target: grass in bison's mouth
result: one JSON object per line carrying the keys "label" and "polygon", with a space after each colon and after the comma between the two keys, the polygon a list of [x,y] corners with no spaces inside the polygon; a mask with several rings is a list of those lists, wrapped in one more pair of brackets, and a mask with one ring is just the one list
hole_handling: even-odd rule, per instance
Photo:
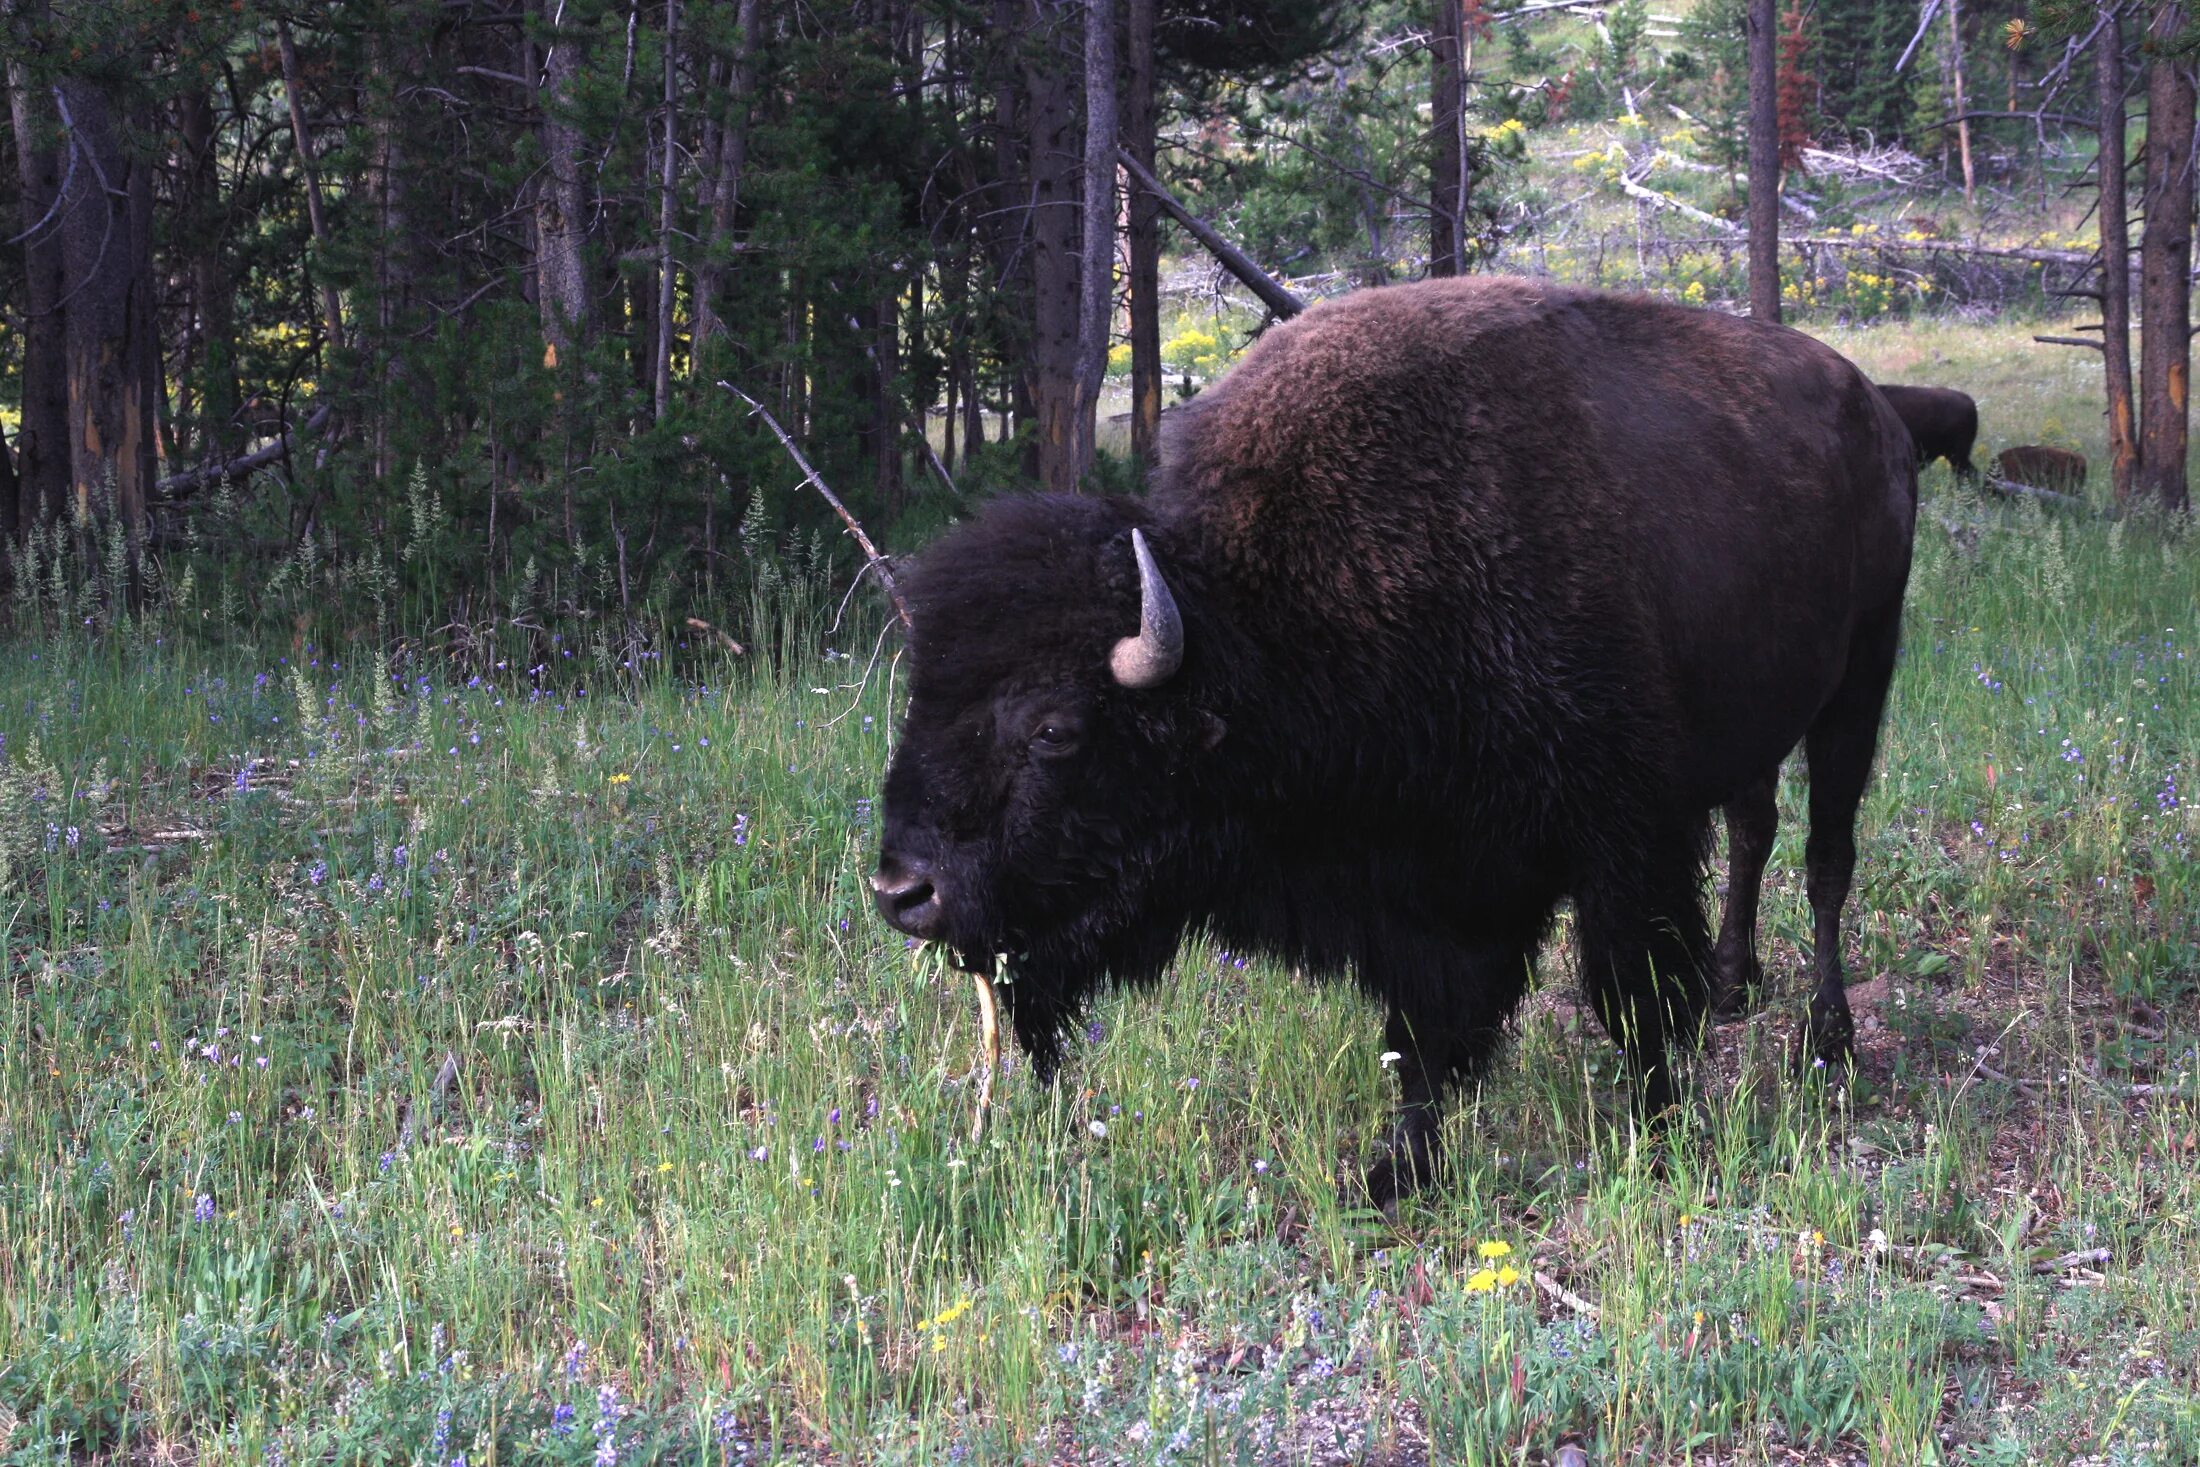
{"label": "grass in bison's mouth", "polygon": [[826,724],[802,682],[718,667],[588,699],[320,668],[309,681],[199,647],[0,650],[0,954],[0,1405],[9,1451],[66,1439],[84,1455],[497,1457],[937,1460],[963,1444],[981,1459],[1532,1460],[1574,1434],[1602,1461],[2200,1461],[2200,1035],[2191,767],[2200,710],[2185,621],[2200,592],[2194,543],[1956,499],[1937,474],[1847,945],[1863,1063],[1846,1091],[1791,1086],[1782,1049],[1804,1002],[1801,783],[1790,782],[1764,918],[1770,1010],[1715,1035],[1699,1123],[1659,1163],[1634,1142],[1607,1045],[1572,1004],[1563,935],[1508,1055],[1452,1119],[1445,1183],[1386,1222],[1342,1186],[1376,1146],[1391,1098],[1375,1014],[1351,994],[1190,946],[1154,988],[1103,998],[1056,1086],[1004,1085],[982,1139],[970,1139],[969,981],[872,922],[862,879],[888,718]]}

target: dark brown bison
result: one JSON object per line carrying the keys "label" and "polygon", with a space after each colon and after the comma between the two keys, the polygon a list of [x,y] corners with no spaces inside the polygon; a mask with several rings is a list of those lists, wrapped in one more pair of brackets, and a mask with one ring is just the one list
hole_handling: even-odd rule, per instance
{"label": "dark brown bison", "polygon": [[[1429,1174],[1444,1092],[1491,1056],[1561,900],[1573,900],[1583,985],[1654,1110],[1671,1099],[1673,1056],[1700,1035],[1709,948],[1700,893],[1711,810],[1766,790],[1785,753],[1804,741],[1812,775],[1807,887],[1818,925],[1811,1034],[1834,1056],[1848,1043],[1838,924],[1854,865],[1853,818],[1867,778],[1896,647],[1915,513],[1914,456],[1898,417],[1847,360],[1796,332],[1651,301],[1493,277],[1370,290],[1325,303],[1268,334],[1222,382],[1176,412],[1152,498],[1015,498],[996,502],[918,557],[903,588],[912,611],[910,706],[885,782],[875,901],[888,922],[1001,976],[1013,1027],[1042,1081],[1056,1070],[1069,1024],[1100,982],[1154,979],[1190,930],[1356,982],[1389,1007],[1385,1044],[1402,1055],[1403,1107],[1369,1193],[1384,1202]],[[1762,849],[1735,887],[1754,894]]]}
{"label": "dark brown bison", "polygon": [[1977,473],[1970,456],[1978,433],[1978,414],[1975,399],[1960,391],[1944,388],[1879,384],[1879,389],[1901,419],[1915,445],[1920,468],[1936,458],[1944,459],[1956,473],[1970,478]]}
{"label": "dark brown bison", "polygon": [[1998,475],[2006,481],[2068,494],[2082,494],[2087,479],[2088,465],[2084,455],[2069,450],[2039,445],[2024,445],[2005,449],[1995,458]]}

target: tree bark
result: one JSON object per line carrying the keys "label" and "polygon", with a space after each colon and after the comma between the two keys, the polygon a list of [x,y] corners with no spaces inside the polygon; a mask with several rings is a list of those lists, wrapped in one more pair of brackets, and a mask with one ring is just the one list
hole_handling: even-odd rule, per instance
{"label": "tree bark", "polygon": [[2194,200],[2194,76],[2189,62],[2172,50],[2184,25],[2185,6],[2172,0],[2155,9],[2149,33],[2156,48],[2149,65],[2149,114],[2146,141],[2146,191],[2141,246],[2140,462],[2137,491],[2169,510],[2184,510],[2189,503],[2186,476],[2190,349],[2190,274]]}
{"label": "tree bark", "polygon": [[670,409],[672,343],[677,274],[673,241],[677,224],[678,96],[678,0],[666,0],[665,13],[663,96],[659,214],[659,257],[653,385],[654,421],[663,422]]}
{"label": "tree bark", "polygon": [[2130,247],[2125,182],[2127,139],[2122,25],[2114,10],[2105,17],[2096,45],[2098,114],[2098,220],[2102,267],[2104,375],[2112,482],[2118,503],[2128,501],[2135,484],[2139,460],[2130,347]]}
{"label": "tree bark", "polygon": [[21,229],[25,279],[22,414],[16,437],[19,532],[66,516],[70,476],[67,346],[64,314],[63,227],[58,205],[65,157],[51,95],[36,85],[21,58],[9,57],[6,66],[20,187]]}
{"label": "tree bark", "polygon": [[1082,470],[1078,457],[1082,302],[1080,256],[1081,142],[1077,106],[1080,70],[1076,63],[1082,6],[1077,0],[1041,0],[1039,32],[1030,38],[1025,63],[1030,214],[1032,341],[1026,381],[1036,415],[1036,477],[1048,492],[1075,493]]}
{"label": "tree bark", "polygon": [[1462,0],[1434,0],[1431,17],[1430,53],[1432,111],[1430,276],[1450,276],[1464,273],[1462,183],[1465,158],[1463,145]]}
{"label": "tree bark", "polygon": [[[1132,407],[1131,412],[1132,454],[1136,463],[1150,469],[1160,463],[1159,427],[1163,386],[1159,284],[1160,240],[1160,205],[1149,191],[1126,183]],[[1126,0],[1127,85],[1123,114],[1122,141],[1127,152],[1150,174],[1156,166],[1158,120],[1156,94],[1156,0]]]}
{"label": "tree bark", "polygon": [[[538,298],[543,334],[548,348],[564,353],[593,339],[593,312],[585,262],[586,206],[582,174],[582,136],[572,119],[573,97],[580,76],[580,36],[577,29],[564,29],[549,37],[543,69],[539,128],[544,156],[543,172],[537,187],[535,215]],[[556,13],[556,0],[544,0]]]}
{"label": "tree bark", "polygon": [[1775,0],[1748,0],[1746,16],[1749,95],[1748,164],[1749,271],[1752,318],[1777,323],[1782,318],[1778,257],[1779,130],[1777,104]]}
{"label": "tree bark", "polygon": [[1114,314],[1118,108],[1114,0],[1084,0],[1084,138],[1081,189],[1081,226],[1077,391],[1073,455],[1078,479],[1091,471],[1096,451],[1097,405],[1104,381]]}
{"label": "tree bark", "polygon": [[63,190],[63,247],[71,485],[78,514],[118,515],[135,546],[155,472],[160,370],[152,270],[152,168],[124,148],[113,100],[97,82],[71,78],[57,86],[57,108],[80,165]]}
{"label": "tree bark", "polygon": [[710,186],[710,225],[695,277],[694,321],[691,330],[691,371],[702,372],[703,347],[724,329],[717,302],[724,287],[727,261],[732,254],[741,187],[747,163],[751,100],[755,90],[754,58],[756,45],[758,0],[738,0],[735,44],[726,95],[727,114],[720,134],[715,177]]}
{"label": "tree bark", "polygon": [[15,468],[15,457],[7,442],[4,429],[0,429],[0,545],[13,544],[19,536],[23,515],[19,482]]}

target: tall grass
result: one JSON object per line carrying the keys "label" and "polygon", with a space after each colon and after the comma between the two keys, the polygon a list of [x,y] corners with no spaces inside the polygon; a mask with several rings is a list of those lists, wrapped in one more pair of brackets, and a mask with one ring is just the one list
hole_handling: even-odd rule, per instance
{"label": "tall grass", "polygon": [[1848,1089],[1793,1084],[1783,1049],[1804,993],[1798,785],[1791,781],[1766,914],[1772,1011],[1714,1035],[1698,1122],[1658,1155],[1634,1138],[1607,1044],[1572,1003],[1560,944],[1507,1063],[1455,1115],[1447,1182],[1390,1224],[1339,1189],[1381,1134],[1389,1094],[1375,1014],[1356,999],[1195,943],[1155,992],[1105,1001],[1058,1085],[1039,1091],[1013,1062],[984,1141],[967,1140],[975,1029],[962,987],[928,972],[868,914],[862,881],[897,680],[867,632],[834,651],[795,617],[746,659],[668,640],[642,659],[603,648],[458,672],[357,647],[250,649],[150,622],[131,635],[72,627],[0,652],[0,1448],[10,1461],[179,1456],[206,1462],[695,1460],[1536,1461],[1573,1436],[1600,1461],[2200,1461],[2196,821],[2186,795],[2200,724],[2192,645],[2200,554],[2161,529],[1980,505],[1936,477],[1851,927],[1864,1063]]}

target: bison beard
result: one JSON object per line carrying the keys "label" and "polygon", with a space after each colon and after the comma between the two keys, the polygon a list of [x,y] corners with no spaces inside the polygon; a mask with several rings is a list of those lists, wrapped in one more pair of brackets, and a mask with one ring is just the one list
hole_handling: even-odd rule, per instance
{"label": "bison beard", "polygon": [[[1573,902],[1583,985],[1654,1112],[1673,1099],[1675,1051],[1697,1040],[1708,986],[1755,989],[1755,906],[1780,760],[1801,740],[1812,770],[1808,871],[1818,976],[1805,1038],[1829,1060],[1848,1053],[1838,922],[1854,864],[1853,827],[1893,663],[1915,511],[1914,453],[1901,421],[1852,365],[1799,333],[1713,314],[1516,280],[1468,279],[1359,292],[1273,330],[1224,381],[1179,411],[1151,499],[1033,498],[1000,500],[917,559],[904,587],[912,612],[910,708],[886,781],[876,902],[892,924],[986,964],[1005,956],[1003,1001],[1042,1081],[1057,1069],[1067,1028],[1100,984],[1154,979],[1190,930],[1356,982],[1385,1005],[1404,1090],[1389,1155],[1367,1177],[1381,1203],[1430,1176],[1443,1098],[1494,1053],[1560,901]],[[1724,805],[1735,828],[1731,905],[1714,949],[1700,907],[1709,812]]]}

